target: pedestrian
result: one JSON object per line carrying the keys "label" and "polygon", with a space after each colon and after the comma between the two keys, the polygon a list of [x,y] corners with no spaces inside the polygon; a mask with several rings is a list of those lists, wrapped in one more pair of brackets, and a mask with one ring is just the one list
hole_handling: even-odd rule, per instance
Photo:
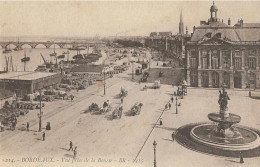
{"label": "pedestrian", "polygon": [[174,99],[172,95],[171,100],[172,104]]}
{"label": "pedestrian", "polygon": [[121,98],[121,103],[123,103],[123,98]]}
{"label": "pedestrian", "polygon": [[241,164],[244,163],[243,157],[243,153],[241,151],[240,154],[240,162]]}
{"label": "pedestrian", "polygon": [[74,157],[74,160],[77,156],[77,146],[75,146],[74,153],[73,159]]}
{"label": "pedestrian", "polygon": [[160,125],[163,125],[162,119],[160,117]]}
{"label": "pedestrian", "polygon": [[70,142],[70,146],[69,151],[72,150],[73,152],[73,144],[71,140]]}
{"label": "pedestrian", "polygon": [[43,141],[45,141],[45,130],[42,135]]}
{"label": "pedestrian", "polygon": [[169,102],[168,107],[169,105],[169,111],[171,108],[171,104]]}
{"label": "pedestrian", "polygon": [[168,108],[168,104],[165,105],[165,110],[169,109]]}
{"label": "pedestrian", "polygon": [[174,133],[173,131],[172,136],[173,142],[175,139],[175,131]]}
{"label": "pedestrian", "polygon": [[29,131],[29,122],[27,122],[27,131]]}

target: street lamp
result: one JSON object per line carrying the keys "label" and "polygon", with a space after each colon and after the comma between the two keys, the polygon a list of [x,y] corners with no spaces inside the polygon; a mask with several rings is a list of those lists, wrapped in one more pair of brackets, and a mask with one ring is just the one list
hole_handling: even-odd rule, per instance
{"label": "street lamp", "polygon": [[42,109],[42,104],[41,103],[42,97],[42,93],[40,89],[39,93],[40,91],[40,111],[37,115],[39,119],[39,130],[37,131],[41,132],[42,128],[42,117],[43,113],[41,109]]}
{"label": "street lamp", "polygon": [[134,63],[135,61],[133,57],[132,58],[131,56],[130,61],[132,64],[132,80],[134,80]]}
{"label": "street lamp", "polygon": [[176,95],[176,114],[178,114],[178,99]]}
{"label": "street lamp", "polygon": [[104,67],[103,71],[102,71],[104,75],[104,96],[106,93],[106,72],[108,71],[107,68],[108,67]]}
{"label": "street lamp", "polygon": [[153,144],[154,148],[154,167],[156,167],[156,146],[157,144],[155,140],[154,140]]}

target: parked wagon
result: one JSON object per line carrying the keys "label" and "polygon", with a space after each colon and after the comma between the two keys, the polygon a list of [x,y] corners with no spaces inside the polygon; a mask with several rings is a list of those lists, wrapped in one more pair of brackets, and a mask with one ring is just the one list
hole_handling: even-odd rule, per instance
{"label": "parked wagon", "polygon": [[143,105],[142,103],[135,103],[135,105],[131,108],[130,113],[131,116],[139,115],[141,111],[141,109]]}

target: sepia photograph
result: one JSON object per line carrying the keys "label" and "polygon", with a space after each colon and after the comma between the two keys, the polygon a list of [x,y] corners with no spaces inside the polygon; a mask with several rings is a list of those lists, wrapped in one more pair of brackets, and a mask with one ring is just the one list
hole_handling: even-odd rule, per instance
{"label": "sepia photograph", "polygon": [[239,166],[260,167],[260,16],[260,1],[211,1],[207,0],[175,1],[135,1],[129,0],[113,1],[0,1],[0,167],[209,167],[235,167]]}

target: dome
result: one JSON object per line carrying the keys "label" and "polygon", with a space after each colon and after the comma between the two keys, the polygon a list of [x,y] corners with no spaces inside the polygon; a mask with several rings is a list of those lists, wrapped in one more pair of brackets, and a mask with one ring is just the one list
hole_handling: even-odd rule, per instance
{"label": "dome", "polygon": [[216,5],[215,5],[213,0],[213,4],[210,9],[211,12],[215,12],[219,10],[218,9]]}

